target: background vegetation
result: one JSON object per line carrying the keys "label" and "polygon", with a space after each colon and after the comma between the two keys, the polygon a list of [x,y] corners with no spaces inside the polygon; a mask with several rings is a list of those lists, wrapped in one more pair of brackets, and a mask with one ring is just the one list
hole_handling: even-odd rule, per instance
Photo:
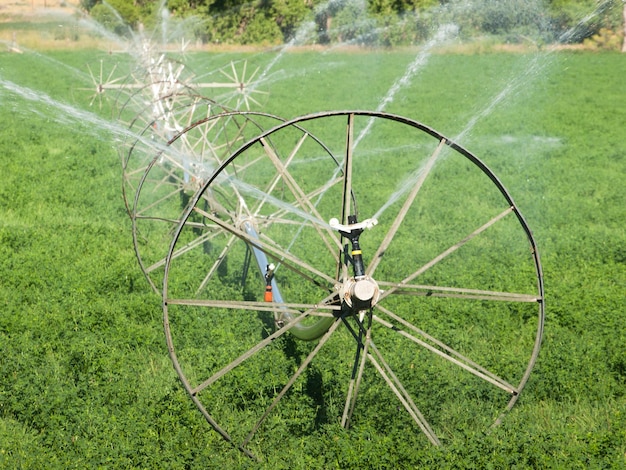
{"label": "background vegetation", "polygon": [[[626,312],[623,305],[626,282],[626,190],[622,180],[626,170],[626,107],[622,86],[626,63],[617,53],[462,54],[431,55],[386,110],[414,118],[454,137],[485,160],[510,190],[534,230],[544,263],[548,311],[545,338],[539,361],[518,405],[499,428],[485,435],[469,433],[441,448],[405,444],[390,448],[408,430],[391,427],[389,432],[345,432],[333,426],[291,428],[268,443],[267,460],[254,464],[224,443],[207,425],[183,391],[170,365],[162,332],[160,299],[150,291],[137,265],[132,248],[130,225],[121,197],[121,170],[107,108],[88,107],[91,83],[83,64],[113,60],[102,52],[86,51],[78,53],[0,54],[0,100],[2,104],[0,154],[0,468],[358,468],[430,467],[435,468],[626,468]],[[194,54],[187,58],[201,70],[241,57],[260,66],[277,61],[265,85],[270,94],[263,109],[287,117],[325,109],[375,109],[415,56],[413,52],[330,53]]]}
{"label": "background vegetation", "polygon": [[[193,30],[196,38],[207,43],[246,44],[279,44],[293,41],[309,44],[324,44],[340,42],[374,46],[389,46],[421,44],[443,23],[457,24],[459,37],[465,40],[483,37],[494,37],[507,43],[580,43],[591,37],[618,44],[622,33],[622,2],[615,0],[596,1],[590,0],[486,0],[471,2],[460,0],[308,0],[270,0],[248,2],[243,0],[170,0],[165,3],[161,0],[111,0],[104,2],[97,0],[81,0],[81,6],[97,20],[120,33],[129,25],[136,29],[140,23],[149,27],[162,20],[163,5],[167,5],[167,14],[176,19],[194,22]],[[596,13],[591,22],[576,26],[582,17],[595,9]]]}

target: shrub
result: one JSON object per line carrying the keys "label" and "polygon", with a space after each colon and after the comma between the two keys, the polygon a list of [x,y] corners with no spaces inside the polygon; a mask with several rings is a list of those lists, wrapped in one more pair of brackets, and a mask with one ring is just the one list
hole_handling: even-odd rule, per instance
{"label": "shrub", "polygon": [[584,40],[583,44],[588,48],[602,50],[620,50],[622,43],[622,36],[607,28],[602,28],[599,32],[591,37]]}

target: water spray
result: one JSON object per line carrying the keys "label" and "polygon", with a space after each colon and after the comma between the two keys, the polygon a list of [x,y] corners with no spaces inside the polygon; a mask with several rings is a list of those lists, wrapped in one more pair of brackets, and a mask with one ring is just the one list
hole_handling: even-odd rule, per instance
{"label": "water spray", "polygon": [[[357,399],[374,408],[387,401],[362,393],[367,374],[376,374],[389,396],[397,400],[392,414],[406,413],[407,421],[433,445],[442,445],[438,406],[421,413],[421,388],[428,387],[429,364],[442,365],[455,391],[476,383],[493,402],[489,404],[488,419],[511,410],[526,385],[540,350],[544,317],[542,269],[533,235],[510,194],[491,170],[471,152],[423,123],[383,111],[424,67],[435,47],[456,35],[456,27],[443,24],[389,90],[375,111],[327,111],[286,119],[245,109],[233,110],[204,94],[220,87],[202,82],[142,37],[140,50],[133,53],[144,72],[125,82],[111,74],[91,74],[98,97],[114,90],[126,99],[119,112],[127,126],[97,124],[97,128],[121,132],[127,143],[123,157],[125,201],[133,224],[133,238],[138,261],[152,288],[161,296],[165,337],[172,364],[189,396],[208,423],[222,438],[249,457],[256,457],[252,442],[260,443],[267,419],[277,408],[314,361],[324,365],[323,354],[349,351],[347,382],[338,392],[344,411],[338,422],[347,430],[360,410]],[[534,322],[535,334],[525,347],[497,344],[504,352],[492,358],[470,344],[468,353],[425,329],[445,316],[456,315],[455,304],[473,324],[462,324],[465,336],[493,326],[484,319],[485,307],[507,327],[510,310],[524,310],[528,323]],[[424,227],[423,216],[439,210],[440,200],[428,201],[422,188],[426,179],[436,186],[446,179],[434,177],[443,152],[453,153],[497,196],[489,210],[452,206],[442,219],[430,218],[435,227]],[[263,383],[263,392],[240,401],[231,393],[232,409],[245,409],[246,417],[222,420],[214,399],[251,373],[256,383]],[[458,254],[480,242],[503,250],[488,255],[490,272],[497,272],[500,261],[508,271],[500,286]],[[365,161],[370,153],[384,160],[391,173],[396,155],[411,156],[406,174],[385,179]],[[236,93],[256,89],[284,54],[285,47],[250,85],[234,67],[225,71]],[[236,353],[220,349],[220,357],[194,362],[194,351],[216,351],[213,344],[194,344],[218,337],[224,331],[232,332]],[[390,125],[402,141],[388,153],[371,146]],[[526,245],[517,259],[518,247],[504,244],[493,227],[499,225],[516,232]],[[285,352],[289,337],[310,343],[295,363]],[[58,105],[41,95],[31,95],[3,80],[0,85],[28,99]],[[485,112],[472,120],[460,138],[482,117],[512,92],[508,88],[497,95]],[[166,43],[172,21],[162,2],[162,41]],[[311,24],[304,24],[289,46],[299,44],[312,34]],[[370,183],[376,178],[389,189],[381,201]],[[91,115],[60,107],[80,120]],[[439,244],[428,237],[441,232],[446,235]],[[487,204],[479,193],[462,196]],[[523,289],[510,280],[523,279]],[[374,215],[359,222],[359,214]],[[266,375],[267,356],[273,361]],[[454,194],[455,186],[441,189]],[[417,134],[420,146],[411,140]],[[290,419],[277,413],[275,419]]]}

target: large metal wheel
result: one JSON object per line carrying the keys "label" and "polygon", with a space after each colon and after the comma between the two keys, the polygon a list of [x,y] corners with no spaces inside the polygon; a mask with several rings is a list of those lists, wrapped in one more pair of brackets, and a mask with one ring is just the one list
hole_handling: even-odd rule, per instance
{"label": "large metal wheel", "polygon": [[172,235],[173,240],[164,262],[163,315],[166,338],[173,365],[190,397],[211,426],[226,440],[248,455],[259,457],[280,445],[283,433],[306,435],[325,425],[389,434],[390,442],[442,444],[460,435],[487,430],[514,406],[527,382],[539,353],[544,321],[543,282],[540,261],[531,231],[505,187],[480,159],[431,128],[409,119],[381,112],[338,111],[310,115],[287,121],[252,138],[221,163],[191,198]]}
{"label": "large metal wheel", "polygon": [[[120,149],[123,173],[123,195],[127,211],[131,214],[134,198],[140,182],[147,168],[157,154],[161,153],[167,146],[167,142],[191,124],[201,119],[228,111],[210,99],[190,93],[177,93],[160,97],[155,100],[144,103],[137,103],[132,109],[133,118],[127,123],[128,132],[125,144]],[[121,114],[127,107],[123,106]]]}
{"label": "large metal wheel", "polygon": [[283,120],[268,114],[251,112],[229,112],[209,100],[190,96],[191,101],[170,111],[162,118],[157,119],[147,125],[130,148],[124,166],[124,193],[132,223],[133,242],[139,264],[153,290],[160,294],[163,268],[174,229],[178,225],[191,197],[203,184],[213,172],[237,147],[265,129],[272,127]]}
{"label": "large metal wheel", "polygon": [[[153,290],[160,294],[162,269],[171,239],[172,229],[176,226],[190,196],[219,164],[238,146],[263,130],[255,120],[271,120],[270,128],[279,120],[262,113],[239,113],[200,94],[199,88],[228,89],[230,93],[220,95],[221,99],[246,106],[256,102],[252,95],[263,94],[252,81],[257,71],[249,74],[246,61],[217,70],[227,81],[200,82],[183,64],[156,52],[148,41],[138,51],[139,66],[124,79],[113,77],[115,69],[105,77],[101,62],[99,77],[89,70],[97,90],[93,98],[102,98],[107,91],[115,92],[115,113],[117,121],[124,124],[120,148],[123,172],[123,194],[125,205],[133,224],[133,241],[139,264]],[[253,130],[245,130],[250,124]]]}

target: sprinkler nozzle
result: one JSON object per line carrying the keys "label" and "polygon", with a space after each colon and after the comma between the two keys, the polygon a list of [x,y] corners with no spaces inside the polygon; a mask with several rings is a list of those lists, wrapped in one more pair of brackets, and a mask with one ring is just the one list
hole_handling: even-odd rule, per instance
{"label": "sprinkler nozzle", "polygon": [[273,302],[272,282],[274,275],[275,266],[273,263],[269,263],[266,268],[265,280],[266,284],[264,296],[264,302]]}

